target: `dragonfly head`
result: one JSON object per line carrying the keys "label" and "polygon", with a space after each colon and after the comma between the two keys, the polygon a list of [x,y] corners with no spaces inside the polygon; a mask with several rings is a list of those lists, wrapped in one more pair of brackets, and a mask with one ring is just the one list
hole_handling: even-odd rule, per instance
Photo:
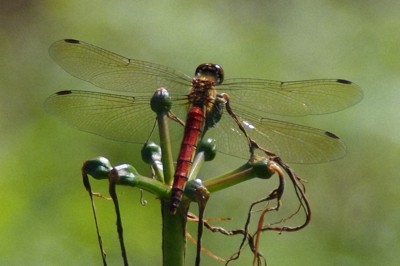
{"label": "dragonfly head", "polygon": [[198,77],[205,77],[209,79],[210,78],[214,79],[216,85],[221,85],[224,79],[224,72],[221,66],[220,66],[216,64],[206,63],[207,64],[202,64],[198,66],[195,72],[195,76]]}

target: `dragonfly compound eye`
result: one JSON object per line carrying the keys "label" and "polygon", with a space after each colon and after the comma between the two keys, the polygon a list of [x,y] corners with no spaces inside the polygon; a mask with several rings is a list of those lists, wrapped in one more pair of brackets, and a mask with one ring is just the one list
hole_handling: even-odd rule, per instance
{"label": "dragonfly compound eye", "polygon": [[204,76],[207,77],[212,77],[215,79],[216,85],[220,85],[223,82],[224,78],[224,72],[221,66],[216,64],[206,63],[207,64],[202,64],[198,66],[195,72],[195,76],[198,77]]}

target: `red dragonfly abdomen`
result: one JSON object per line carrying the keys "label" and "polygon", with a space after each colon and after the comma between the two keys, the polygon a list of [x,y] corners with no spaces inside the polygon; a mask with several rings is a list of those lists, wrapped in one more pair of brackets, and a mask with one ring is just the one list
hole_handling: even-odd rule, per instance
{"label": "red dragonfly abdomen", "polygon": [[191,168],[199,139],[203,129],[204,119],[204,112],[203,107],[199,106],[193,106],[190,110],[188,114],[184,131],[184,136],[183,138],[175,172],[170,205],[170,212],[174,214],[181,201],[184,188],[187,181],[189,172]]}

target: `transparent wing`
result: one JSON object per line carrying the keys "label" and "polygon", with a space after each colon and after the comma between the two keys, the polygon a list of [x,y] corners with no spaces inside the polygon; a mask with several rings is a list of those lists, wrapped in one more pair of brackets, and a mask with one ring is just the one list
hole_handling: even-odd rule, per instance
{"label": "transparent wing", "polygon": [[167,67],[139,60],[129,59],[90,44],[75,40],[67,39],[53,43],[49,49],[50,56],[67,72],[76,77],[89,82],[103,89],[139,93],[151,92],[159,87],[164,87],[168,89],[171,94],[186,94],[191,84],[191,77]]}
{"label": "transparent wing", "polygon": [[[334,160],[343,157],[346,153],[346,148],[339,138],[332,133],[322,130],[282,121],[264,118],[258,118],[251,115],[252,114],[242,114],[239,118],[242,125],[246,130],[249,135],[257,144],[281,157],[285,162],[300,163],[319,163]],[[226,112],[219,123],[215,128],[211,128],[207,134],[207,137],[211,137],[217,139],[217,150],[220,152],[247,159],[249,158],[249,146],[244,135],[231,117]]]}
{"label": "transparent wing", "polygon": [[[149,97],[134,97],[94,92],[72,90],[74,91],[61,91],[50,96],[45,103],[45,110],[56,116],[66,123],[80,130],[96,134],[113,140],[137,143],[142,144],[146,142],[155,124],[156,114],[151,110],[149,102]],[[182,126],[177,123],[170,122],[171,135],[176,139],[180,139],[183,133]],[[158,129],[153,135],[155,139],[158,139]],[[176,105],[179,110],[179,104],[177,101]]]}
{"label": "transparent wing", "polygon": [[260,117],[265,117],[265,113],[293,116],[298,116],[329,113],[344,109],[357,103],[362,99],[363,94],[359,86],[349,81],[339,79],[333,80],[313,80],[288,82],[272,81],[256,79],[230,79],[220,86],[222,91],[227,93],[231,98],[230,102],[233,110],[240,109],[245,112],[252,113]]}

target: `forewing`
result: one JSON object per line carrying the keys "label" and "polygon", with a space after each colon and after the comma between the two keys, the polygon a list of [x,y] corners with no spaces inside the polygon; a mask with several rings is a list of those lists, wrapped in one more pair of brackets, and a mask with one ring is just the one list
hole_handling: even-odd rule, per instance
{"label": "forewing", "polygon": [[231,79],[226,81],[225,84],[220,86],[222,92],[226,92],[230,97],[230,102],[233,110],[237,109],[241,109],[246,112],[254,114],[260,117],[265,117],[266,113],[293,116],[298,116],[329,113],[341,110],[353,105],[360,101],[363,96],[361,89],[355,84],[349,81],[339,79],[325,80],[313,80],[305,81],[285,82],[254,79]]}
{"label": "forewing", "polygon": [[49,49],[50,56],[66,71],[72,75],[81,79],[89,82],[103,89],[136,93],[150,93],[160,87],[164,87],[168,89],[171,94],[186,94],[191,83],[191,78],[184,74],[164,66],[134,59],[129,59],[98,47],[76,40],[67,39],[54,42]]}

